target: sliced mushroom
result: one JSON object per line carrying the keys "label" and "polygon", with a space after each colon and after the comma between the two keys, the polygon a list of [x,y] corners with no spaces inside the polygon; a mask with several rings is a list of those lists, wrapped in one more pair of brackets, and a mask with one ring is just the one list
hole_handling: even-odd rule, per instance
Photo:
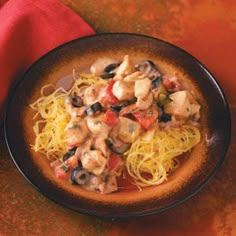
{"label": "sliced mushroom", "polygon": [[150,60],[146,60],[142,61],[138,64],[135,67],[139,70],[137,71],[141,71],[145,77],[147,77],[152,80],[157,78],[161,75],[160,73],[157,69],[155,64]]}

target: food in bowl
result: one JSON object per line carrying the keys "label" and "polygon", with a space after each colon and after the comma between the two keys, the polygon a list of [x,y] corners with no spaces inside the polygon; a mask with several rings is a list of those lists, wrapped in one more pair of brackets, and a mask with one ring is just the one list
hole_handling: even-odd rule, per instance
{"label": "food in bowl", "polygon": [[166,181],[173,171],[181,165],[180,159],[201,141],[200,105],[196,96],[186,81],[182,79],[176,74],[170,76],[163,73],[156,63],[145,58],[137,64],[133,63],[128,54],[120,61],[105,57],[99,58],[91,65],[89,73],[80,73],[73,71],[73,84],[70,89],[58,88],[48,93],[49,88],[54,85],[47,85],[42,88],[41,95],[30,107],[36,111],[34,128],[35,136],[35,142],[32,146],[35,152],[42,152],[49,160],[56,177],[90,191],[94,191],[104,194],[108,194],[119,190],[119,179],[123,178],[128,180],[140,189],[161,184]]}

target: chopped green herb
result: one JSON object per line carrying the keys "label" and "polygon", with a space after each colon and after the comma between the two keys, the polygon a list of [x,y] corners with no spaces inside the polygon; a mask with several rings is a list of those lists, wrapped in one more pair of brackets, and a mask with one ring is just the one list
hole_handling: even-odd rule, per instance
{"label": "chopped green herb", "polygon": [[101,124],[101,121],[99,120],[95,120],[94,123],[96,125]]}
{"label": "chopped green herb", "polygon": [[61,168],[63,169],[65,173],[69,171],[70,167],[69,165],[62,165]]}
{"label": "chopped green herb", "polygon": [[106,176],[103,178],[103,181],[106,185],[108,182],[108,177]]}
{"label": "chopped green herb", "polygon": [[128,125],[128,129],[129,133],[133,133],[135,130],[136,129],[135,124],[132,123]]}
{"label": "chopped green herb", "polygon": [[72,123],[74,124],[70,124],[72,125],[68,128],[71,129],[76,129],[80,128],[80,125],[76,123]]}
{"label": "chopped green herb", "polygon": [[139,110],[137,109],[139,108],[134,108],[132,109],[131,109],[129,113],[133,113]]}

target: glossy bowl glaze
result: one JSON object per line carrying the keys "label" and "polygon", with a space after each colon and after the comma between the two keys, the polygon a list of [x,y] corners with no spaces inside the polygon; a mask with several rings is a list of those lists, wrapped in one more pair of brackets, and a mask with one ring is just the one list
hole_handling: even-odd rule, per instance
{"label": "glossy bowl glaze", "polygon": [[[18,168],[29,182],[47,197],[71,209],[81,212],[99,216],[116,217],[140,216],[163,211],[185,201],[201,189],[216,172],[224,160],[230,139],[230,116],[227,102],[219,85],[207,69],[197,60],[181,49],[166,42],[146,36],[130,34],[102,34],[74,40],[55,49],[41,58],[30,67],[22,79],[10,93],[5,120],[5,137],[13,160]],[[141,191],[137,190],[120,189],[118,192],[107,195],[87,191],[58,179],[56,179],[47,159],[41,153],[35,153],[29,146],[34,143],[33,120],[34,113],[29,105],[39,97],[41,87],[50,83],[57,85],[71,74],[73,69],[80,72],[86,72],[91,64],[98,58],[103,56],[122,59],[127,53],[134,62],[146,59],[154,61],[164,73],[169,74],[177,73],[180,77],[188,82],[192,90],[196,93],[201,106],[202,141],[193,149],[191,153],[176,171],[170,176],[166,182],[158,186],[145,188]]]}

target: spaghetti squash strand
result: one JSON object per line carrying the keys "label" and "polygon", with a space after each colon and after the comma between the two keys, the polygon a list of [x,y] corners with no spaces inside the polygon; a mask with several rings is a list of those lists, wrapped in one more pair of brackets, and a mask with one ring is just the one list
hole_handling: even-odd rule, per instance
{"label": "spaghetti squash strand", "polygon": [[167,179],[168,173],[176,168],[180,164],[176,157],[190,150],[197,144],[200,142],[200,132],[198,128],[188,125],[184,125],[179,128],[171,128],[159,131],[160,130],[156,130],[153,139],[146,141],[142,136],[138,139],[132,144],[130,149],[125,153],[126,161],[125,159],[126,167],[128,172],[134,179],[136,186],[142,187],[160,184]]}
{"label": "spaghetti squash strand", "polygon": [[70,115],[66,111],[65,104],[65,100],[68,95],[74,91],[75,91],[82,85],[90,85],[100,83],[104,83],[104,80],[101,79],[90,74],[82,74],[78,76],[75,72],[73,72],[74,82],[73,87],[68,91],[64,90],[63,88],[59,88],[50,94],[46,96],[46,89],[50,88],[50,87],[54,88],[52,84],[49,84],[41,88],[41,96],[33,103],[30,106],[36,113],[33,118],[41,117],[35,122],[33,129],[36,137],[35,139],[35,143],[31,146],[34,151],[42,153],[46,155],[48,159],[52,160],[61,158],[67,150],[66,139],[64,130],[70,119]]}

